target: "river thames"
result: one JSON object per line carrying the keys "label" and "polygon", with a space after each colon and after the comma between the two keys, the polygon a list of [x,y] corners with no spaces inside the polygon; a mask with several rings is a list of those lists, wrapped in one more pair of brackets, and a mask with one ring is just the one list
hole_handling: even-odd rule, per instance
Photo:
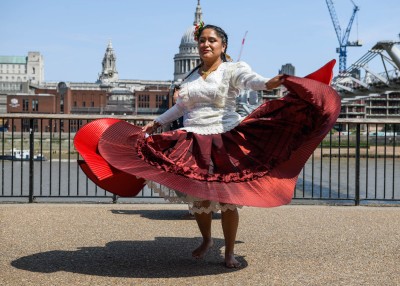
{"label": "river thames", "polygon": [[[356,187],[356,167],[355,158],[341,158],[319,157],[309,159],[298,179],[294,198],[319,199],[354,199]],[[99,201],[106,196],[106,202],[112,198],[112,194],[104,191],[91,182],[80,169],[76,161],[64,161],[55,160],[51,161],[34,162],[34,195],[39,201],[47,197],[57,201],[74,200],[90,200]],[[367,199],[400,200],[400,158],[361,158],[360,165],[360,179],[359,186],[361,199]],[[0,161],[1,169],[1,191],[0,200],[5,201],[13,200],[21,196],[27,197],[29,193],[29,162],[7,161]],[[158,196],[146,187],[133,201],[140,200],[141,196]],[[146,198],[145,201],[154,201],[154,198]]]}

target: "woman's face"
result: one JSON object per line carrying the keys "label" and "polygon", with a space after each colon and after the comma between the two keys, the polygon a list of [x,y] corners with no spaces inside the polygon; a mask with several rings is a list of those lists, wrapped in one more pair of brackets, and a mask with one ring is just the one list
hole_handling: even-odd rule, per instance
{"label": "woman's face", "polygon": [[208,28],[203,30],[199,38],[198,44],[199,50],[200,58],[204,61],[214,62],[220,58],[222,53],[225,51],[226,46],[227,45],[222,43],[222,40],[218,35],[215,30]]}

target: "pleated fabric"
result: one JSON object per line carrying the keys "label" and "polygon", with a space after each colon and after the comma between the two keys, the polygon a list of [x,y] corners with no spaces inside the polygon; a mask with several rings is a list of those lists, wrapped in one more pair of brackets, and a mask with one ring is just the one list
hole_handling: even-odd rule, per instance
{"label": "pleated fabric", "polygon": [[103,189],[122,197],[131,197],[137,195],[145,185],[145,180],[124,172],[119,171],[107,163],[99,154],[97,148],[98,143],[101,136],[107,128],[120,121],[120,120],[109,118],[105,120],[97,120],[87,124],[80,129],[76,134],[74,140],[75,147],[85,160],[78,160],[78,164],[90,180]]}
{"label": "pleated fabric", "polygon": [[[340,98],[333,88],[328,85],[332,77],[333,60],[319,70],[304,78],[285,76],[283,84],[289,93],[281,99],[264,103],[232,130],[220,134],[202,135],[182,130],[171,131],[146,137],[142,132],[142,128],[123,121],[112,119],[101,119],[85,125],[77,134],[74,142],[77,149],[85,161],[83,168],[99,184],[105,180],[113,180],[118,176],[119,187],[126,185],[142,186],[145,179],[155,182],[188,195],[202,199],[237,205],[264,207],[271,207],[287,204],[291,201],[298,175],[310,156],[335,123],[340,111]],[[108,183],[106,190],[116,193],[113,183]],[[129,196],[129,189],[125,189],[123,193]],[[97,135],[86,138],[90,132]],[[137,188],[130,193],[133,197]],[[121,178],[122,174],[129,177]]]}

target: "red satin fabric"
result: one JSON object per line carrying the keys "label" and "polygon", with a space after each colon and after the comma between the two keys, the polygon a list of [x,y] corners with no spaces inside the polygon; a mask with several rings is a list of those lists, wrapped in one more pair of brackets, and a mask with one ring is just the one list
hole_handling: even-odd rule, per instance
{"label": "red satin fabric", "polygon": [[145,180],[139,179],[132,175],[127,173],[116,171],[113,175],[101,180],[99,180],[93,172],[85,161],[79,160],[78,163],[81,168],[88,178],[94,182],[97,186],[114,194],[118,195],[122,197],[131,197],[135,196],[142,190],[144,186]]}
{"label": "red satin fabric", "polygon": [[110,118],[105,120],[97,120],[86,125],[80,129],[75,136],[74,141],[75,149],[84,157],[85,161],[79,160],[78,163],[85,174],[97,185],[105,190],[123,197],[129,197],[137,195],[145,185],[145,180],[124,172],[119,171],[107,163],[100,155],[97,149],[99,140],[104,131],[114,124],[121,121],[119,120]]}
{"label": "red satin fabric", "polygon": [[[285,76],[284,83],[290,93],[282,99],[267,102],[263,104],[232,130],[221,134],[201,135],[181,130],[166,132],[145,138],[140,128],[125,122],[111,119],[103,119],[85,126],[88,130],[107,125],[95,134],[101,133],[97,144],[89,143],[97,146],[96,153],[86,154],[86,149],[80,146],[86,144],[80,135],[75,141],[78,150],[95,176],[100,180],[113,175],[99,167],[106,161],[109,169],[154,181],[175,190],[204,199],[240,205],[270,207],[290,203],[298,175],[308,158],[335,123],[340,111],[340,99],[336,92],[326,84],[331,80],[334,60],[318,71],[304,78]],[[98,158],[101,164],[97,164],[93,158]]]}

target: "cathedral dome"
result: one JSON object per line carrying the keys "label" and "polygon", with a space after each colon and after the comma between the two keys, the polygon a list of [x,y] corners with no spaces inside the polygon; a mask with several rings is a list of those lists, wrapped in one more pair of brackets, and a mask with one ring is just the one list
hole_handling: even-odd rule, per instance
{"label": "cathedral dome", "polygon": [[190,55],[196,55],[197,58],[198,56],[198,45],[197,41],[194,40],[194,36],[195,26],[191,26],[186,30],[181,39],[181,42],[179,48],[179,53],[181,56]]}
{"label": "cathedral dome", "polygon": [[194,36],[195,26],[190,26],[183,35],[181,39],[181,45],[190,45],[197,46],[197,42],[194,40]]}
{"label": "cathedral dome", "polygon": [[200,4],[200,0],[198,0],[193,25],[187,28],[181,39],[181,42],[179,46],[179,53],[174,55],[174,65],[175,63],[174,72],[174,79],[175,81],[184,79],[187,74],[194,68],[200,64],[200,58],[198,50],[198,44],[194,37],[195,25],[200,23],[202,20],[202,13]]}

